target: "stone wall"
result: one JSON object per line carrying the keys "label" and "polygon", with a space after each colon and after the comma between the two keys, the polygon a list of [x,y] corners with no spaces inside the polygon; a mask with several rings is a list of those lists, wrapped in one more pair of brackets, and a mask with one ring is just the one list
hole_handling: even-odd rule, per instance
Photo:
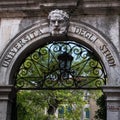
{"label": "stone wall", "polygon": [[39,20],[46,19],[49,12],[53,9],[62,9],[66,11],[70,14],[71,20],[80,21],[86,23],[100,31],[106,37],[115,45],[117,50],[120,52],[119,27],[119,22],[120,4],[119,0],[73,0],[75,1],[69,0],[65,0],[67,1],[61,0],[48,0],[44,1],[40,0],[41,1],[35,0],[6,0],[4,3],[4,0],[1,0],[0,3],[0,49],[0,53],[2,53],[2,51],[10,40],[18,33],[24,29],[28,26],[32,25],[35,22]]}
{"label": "stone wall", "polygon": [[[72,27],[75,25],[79,27],[83,24],[84,25],[82,26],[87,28],[93,32],[105,42],[106,48],[110,48],[111,51],[108,50],[108,56],[112,54],[117,64],[111,68],[111,67],[106,59],[108,59],[104,53],[107,51],[102,51],[103,53],[103,57],[100,53],[101,58],[103,61],[106,67],[106,69],[109,74],[108,78],[110,82],[109,81],[108,85],[103,87],[103,91],[104,91],[107,97],[107,120],[119,120],[120,118],[119,113],[120,115],[120,107],[119,109],[120,103],[120,87],[119,89],[120,83],[120,47],[120,27],[119,29],[120,18],[119,13],[120,15],[120,1],[118,0],[73,0],[65,0],[67,1],[61,0],[45,0],[47,1],[39,0],[0,0],[0,86],[2,86],[0,90],[0,119],[3,120],[10,120],[11,110],[9,106],[11,106],[11,100],[10,95],[13,86],[8,85],[10,84],[9,80],[12,75],[9,73],[14,73],[16,69],[14,67],[14,70],[12,65],[16,64],[15,58],[16,60],[17,58],[17,63],[20,56],[21,54],[16,52],[17,55],[12,59],[13,61],[9,67],[2,67],[2,63],[6,54],[3,53],[7,50],[10,50],[10,47],[11,43],[14,47],[14,42],[12,41],[19,40],[19,37],[24,37],[22,34],[26,33],[32,29],[33,31],[34,25],[35,23],[40,22],[44,24],[44,23],[48,24],[46,22],[42,22],[43,20],[47,21],[47,17],[49,12],[54,9],[61,9],[67,11],[70,16],[71,28],[70,32],[72,31]],[[72,37],[76,37],[77,36],[79,40],[82,37],[78,34],[76,33],[69,33]],[[98,49],[96,50],[99,54],[101,51],[93,44],[93,49]],[[50,37],[46,32],[40,39],[45,36]],[[31,50],[27,48],[29,47],[28,43],[26,49],[24,45],[23,51],[24,49]],[[49,27],[45,25],[44,29],[48,28]],[[83,38],[82,41],[83,41],[88,38]],[[99,45],[100,41],[98,41]],[[20,52],[22,53],[22,49]],[[73,20],[74,24],[72,22]],[[92,45],[92,43],[89,44]],[[33,43],[32,41],[31,44]]]}
{"label": "stone wall", "polygon": [[[71,15],[71,21],[77,21],[78,23],[81,22],[85,23],[92,27],[93,27],[98,31],[100,31],[103,36],[104,36],[109,40],[110,40],[113,45],[114,43],[114,45],[119,52],[120,52],[120,48],[119,31],[119,15],[107,15],[109,16],[103,15],[79,15],[78,16],[74,18],[74,16],[72,17]],[[0,54],[2,54],[2,52],[10,41],[20,32],[28,27],[38,21],[42,21],[42,19],[46,19],[46,17],[35,17],[33,18],[1,18],[0,23],[0,49]]]}

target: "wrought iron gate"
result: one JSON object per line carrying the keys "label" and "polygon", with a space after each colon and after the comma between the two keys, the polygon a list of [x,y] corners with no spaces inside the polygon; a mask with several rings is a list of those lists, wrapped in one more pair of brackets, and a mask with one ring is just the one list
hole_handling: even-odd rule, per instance
{"label": "wrought iron gate", "polygon": [[24,61],[20,67],[20,68],[16,77],[16,88],[20,90],[20,89],[24,90],[33,89],[37,90],[48,89],[100,89],[102,85],[106,85],[106,74],[104,70],[104,68],[99,58],[93,51],[78,43],[73,41],[53,41],[53,42],[46,44],[41,47],[41,46],[28,56]]}

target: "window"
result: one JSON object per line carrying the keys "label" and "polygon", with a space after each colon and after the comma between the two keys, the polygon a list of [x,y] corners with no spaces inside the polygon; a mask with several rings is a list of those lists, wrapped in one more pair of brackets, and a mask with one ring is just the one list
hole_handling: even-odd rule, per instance
{"label": "window", "polygon": [[61,106],[60,107],[58,110],[58,117],[60,118],[64,118],[64,108],[65,107]]}
{"label": "window", "polygon": [[83,120],[88,120],[90,117],[90,112],[89,108],[85,108],[85,119]]}

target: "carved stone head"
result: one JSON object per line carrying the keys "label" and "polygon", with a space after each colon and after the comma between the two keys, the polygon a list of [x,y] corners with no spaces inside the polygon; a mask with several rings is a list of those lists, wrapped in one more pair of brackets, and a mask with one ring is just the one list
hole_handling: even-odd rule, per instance
{"label": "carved stone head", "polygon": [[63,10],[59,10],[57,9],[55,10],[50,12],[48,17],[49,23],[50,33],[53,35],[51,36],[58,35],[66,34],[67,32],[68,27],[69,23],[69,15],[65,12]]}

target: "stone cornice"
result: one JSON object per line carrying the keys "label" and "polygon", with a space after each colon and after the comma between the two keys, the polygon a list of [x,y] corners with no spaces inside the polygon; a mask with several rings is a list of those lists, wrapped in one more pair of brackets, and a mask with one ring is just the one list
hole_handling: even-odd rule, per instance
{"label": "stone cornice", "polygon": [[[116,0],[82,0],[64,0],[46,0],[45,2],[42,0],[0,0],[0,17],[25,17],[42,16],[46,16],[50,10],[51,11],[54,8],[63,9],[69,12],[72,12],[70,11],[71,9],[73,14],[74,12],[74,16],[75,15],[79,13],[80,14],[111,14],[111,13],[115,14],[119,14],[120,12],[120,1]],[[31,13],[32,11],[32,15]]]}
{"label": "stone cornice", "polygon": [[6,100],[6,101],[10,100],[11,96],[12,98],[11,94],[12,96],[13,86],[11,85],[7,85],[9,86],[0,86],[0,101]]}
{"label": "stone cornice", "polygon": [[104,86],[103,89],[104,92],[107,97],[107,101],[113,101],[111,102],[116,101],[120,101],[120,86]]}
{"label": "stone cornice", "polygon": [[104,86],[103,88],[106,94],[107,93],[120,93],[120,86]]}
{"label": "stone cornice", "polygon": [[[82,14],[109,14],[107,15],[112,14],[119,14],[120,12],[120,1],[116,0],[112,1],[113,0],[84,0],[84,3],[83,4],[79,4],[77,11],[78,12]],[[80,12],[81,11],[83,12]]]}

